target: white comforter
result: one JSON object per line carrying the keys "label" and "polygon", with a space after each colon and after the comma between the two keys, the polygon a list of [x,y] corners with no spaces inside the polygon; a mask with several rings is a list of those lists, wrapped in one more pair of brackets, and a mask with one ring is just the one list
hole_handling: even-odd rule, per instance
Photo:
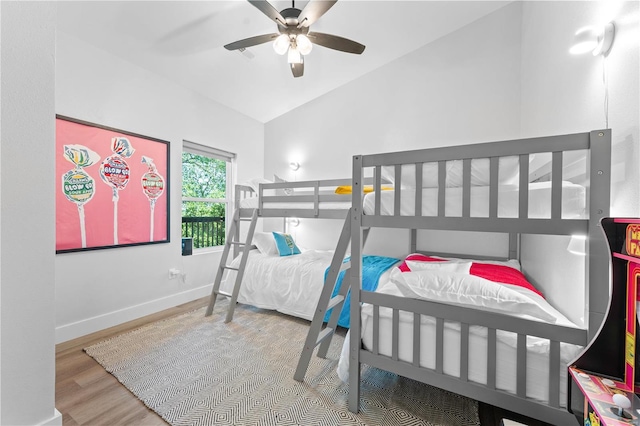
{"label": "white comforter", "polygon": [[[282,313],[310,320],[313,318],[324,282],[324,274],[332,259],[333,251],[325,250],[304,250],[300,255],[290,256],[266,255],[261,253],[257,250],[252,250],[249,254],[238,298],[238,302],[266,309],[276,310]],[[220,290],[230,293],[232,292],[237,272],[227,270],[221,283]],[[241,256],[237,256],[229,266],[239,267]]]}

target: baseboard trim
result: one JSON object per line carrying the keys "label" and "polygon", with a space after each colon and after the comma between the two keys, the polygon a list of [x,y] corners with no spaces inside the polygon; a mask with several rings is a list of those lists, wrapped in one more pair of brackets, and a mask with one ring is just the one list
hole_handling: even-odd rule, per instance
{"label": "baseboard trim", "polygon": [[111,327],[185,303],[204,297],[210,294],[213,283],[204,286],[182,292],[119,310],[93,317],[80,321],[63,325],[56,328],[55,332],[56,338],[56,344],[64,342]]}
{"label": "baseboard trim", "polygon": [[38,426],[62,426],[63,422],[62,421],[62,415],[58,410],[54,408],[54,416],[47,420],[43,422],[38,424]]}

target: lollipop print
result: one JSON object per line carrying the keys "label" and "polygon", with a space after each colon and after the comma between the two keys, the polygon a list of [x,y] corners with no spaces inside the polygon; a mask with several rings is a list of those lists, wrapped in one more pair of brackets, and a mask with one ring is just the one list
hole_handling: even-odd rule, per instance
{"label": "lollipop print", "polygon": [[154,211],[156,200],[164,193],[164,178],[158,173],[155,165],[152,159],[143,155],[141,162],[147,165],[148,171],[142,176],[141,181],[142,188],[150,203],[150,241],[153,241],[154,227]]}
{"label": "lollipop print", "polygon": [[62,191],[66,198],[77,205],[80,223],[81,239],[82,248],[86,248],[86,238],[85,219],[84,204],[93,198],[95,190],[94,179],[83,170],[84,167],[90,166],[97,162],[100,158],[98,154],[83,145],[64,145],[64,158],[75,165],[75,168],[65,173],[62,177]]}
{"label": "lollipop print", "polygon": [[111,148],[114,154],[104,159],[100,167],[100,174],[103,181],[111,187],[113,192],[112,199],[114,206],[114,244],[118,245],[118,209],[119,191],[125,188],[130,178],[130,169],[125,159],[131,156],[135,150],[131,145],[128,139],[123,137],[114,137],[111,141]]}

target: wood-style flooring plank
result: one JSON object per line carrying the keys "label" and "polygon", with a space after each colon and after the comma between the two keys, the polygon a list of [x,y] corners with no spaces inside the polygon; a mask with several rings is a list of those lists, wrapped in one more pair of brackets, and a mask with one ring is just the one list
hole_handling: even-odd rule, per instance
{"label": "wood-style flooring plank", "polygon": [[98,426],[135,425],[146,426],[167,425],[164,420],[147,407],[92,358],[82,350],[87,346],[143,326],[147,324],[165,319],[197,309],[207,305],[209,298],[205,297],[182,305],[88,335],[56,345],[56,408],[62,413],[63,426],[80,426],[85,425]]}

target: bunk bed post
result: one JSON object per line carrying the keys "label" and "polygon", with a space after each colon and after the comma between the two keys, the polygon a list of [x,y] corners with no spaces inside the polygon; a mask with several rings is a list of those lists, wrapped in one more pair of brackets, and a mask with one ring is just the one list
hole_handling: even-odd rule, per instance
{"label": "bunk bed post", "polygon": [[609,264],[610,253],[601,224],[601,218],[609,216],[610,202],[611,168],[611,129],[590,131],[589,167],[590,185],[588,206],[589,210],[589,234],[586,242],[587,264],[588,272],[587,277],[588,335],[590,340],[596,335],[602,323],[609,304],[609,286],[605,283],[610,283]]}
{"label": "bunk bed post", "polygon": [[410,231],[410,249],[409,253],[416,253],[417,251],[417,229],[412,228]]}
{"label": "bunk bed post", "polygon": [[351,300],[350,310],[351,320],[350,324],[349,371],[349,386],[348,409],[352,412],[357,413],[359,408],[360,392],[360,349],[361,339],[360,294],[362,275],[362,229],[361,225],[362,203],[362,156],[355,155],[353,159],[352,194],[352,207],[350,211],[351,221],[351,266],[349,272],[349,281],[351,288],[350,294]]}
{"label": "bunk bed post", "polygon": [[516,259],[520,260],[520,233],[510,232],[509,235],[509,240],[508,259]]}
{"label": "bunk bed post", "polygon": [[[231,229],[231,222],[227,219],[231,216],[233,222],[235,219],[235,214],[237,211],[239,216],[240,208],[241,191],[237,185],[234,189],[235,194],[234,207],[234,213],[230,215],[228,211],[226,215],[227,221],[227,229]],[[238,241],[240,240],[240,226],[236,226],[235,229],[234,235],[231,236],[233,240]],[[239,253],[239,246],[234,245],[233,250],[233,258],[237,257]]]}

